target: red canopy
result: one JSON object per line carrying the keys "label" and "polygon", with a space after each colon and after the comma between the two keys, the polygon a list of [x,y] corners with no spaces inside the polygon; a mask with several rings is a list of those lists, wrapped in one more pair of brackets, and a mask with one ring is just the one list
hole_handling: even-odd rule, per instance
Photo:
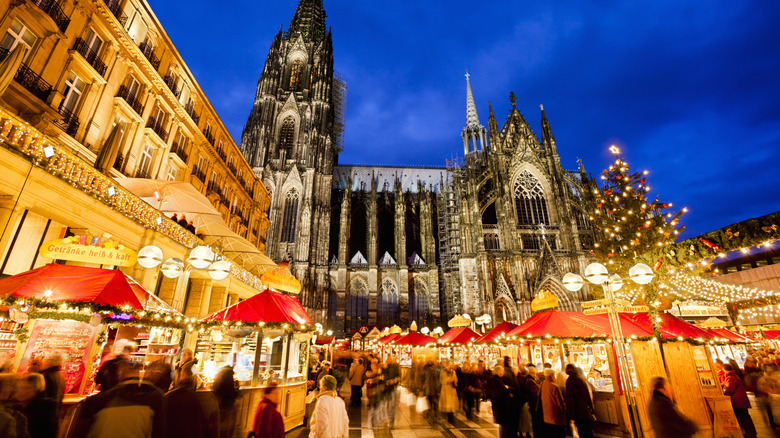
{"label": "red canopy", "polygon": [[320,345],[329,344],[333,342],[334,338],[334,336],[318,336],[315,343],[316,345]]}
{"label": "red canopy", "polygon": [[[569,311],[560,311],[555,309],[537,313],[507,334],[507,336],[528,337],[543,337],[549,335],[554,338],[579,337],[613,337],[607,314],[594,315],[585,315],[581,312]],[[652,336],[652,329],[646,330],[631,321],[622,321],[623,336],[629,337],[633,335],[639,337]]]}
{"label": "red canopy", "polygon": [[[662,337],[666,339],[681,336],[685,338],[697,338],[708,339],[714,336],[706,331],[668,313],[658,313],[661,320],[659,327]],[[620,313],[622,322],[628,320],[640,326],[651,333],[653,329],[647,313]]]}
{"label": "red canopy", "polygon": [[[724,328],[710,328],[706,330],[713,335],[719,338],[723,338],[727,339],[730,343],[750,343],[754,342],[752,339]],[[780,335],[780,331],[778,331],[778,335]]]}
{"label": "red canopy", "polygon": [[780,339],[780,330],[763,330],[763,332],[764,338],[773,340]]}
{"label": "red canopy", "polygon": [[383,337],[377,341],[383,344],[388,344],[402,337],[402,334],[398,333],[394,333]]}
{"label": "red canopy", "polygon": [[255,322],[284,322],[298,324],[312,324],[312,321],[295,296],[286,295],[266,289],[252,297],[219,311],[205,318],[204,321],[232,321]]}
{"label": "red canopy", "polygon": [[[6,278],[0,280],[0,296],[10,295],[15,297],[40,299],[47,298],[54,301],[68,301],[89,302],[120,307],[127,305],[135,309],[143,309],[149,293],[142,289],[134,290],[128,282],[124,273],[118,270],[111,270],[88,267],[54,264],[47,265]],[[47,291],[52,291],[48,297],[44,295]]]}
{"label": "red canopy", "polygon": [[480,335],[467,327],[455,327],[457,328],[452,328],[436,341],[440,344],[467,344],[475,340],[480,337]]}
{"label": "red canopy", "polygon": [[489,343],[494,341],[498,338],[503,334],[503,336],[519,326],[510,322],[504,321],[489,331],[478,338],[475,342],[480,343]]}
{"label": "red canopy", "polygon": [[394,342],[396,344],[401,345],[424,346],[432,343],[436,344],[436,339],[432,337],[428,336],[415,332],[411,332],[406,335],[396,339]]}

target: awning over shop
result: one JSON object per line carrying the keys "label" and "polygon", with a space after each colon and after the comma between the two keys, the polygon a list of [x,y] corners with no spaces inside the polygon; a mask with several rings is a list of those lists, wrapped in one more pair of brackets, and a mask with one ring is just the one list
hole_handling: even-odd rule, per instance
{"label": "awning over shop", "polygon": [[467,327],[458,327],[448,330],[443,336],[436,341],[440,344],[467,344],[476,340],[480,335]]}
{"label": "awning over shop", "polygon": [[[569,311],[560,311],[555,309],[537,313],[507,334],[507,337],[514,336],[518,338],[533,337],[569,338],[579,338],[602,337],[606,338],[614,336],[610,327],[608,315],[604,314],[596,315],[585,315],[581,312]],[[623,335],[627,337],[634,336],[641,337],[652,336],[652,328],[648,331],[630,321],[622,320]]]}
{"label": "awning over shop", "polygon": [[87,267],[54,264],[47,265],[0,280],[0,296],[12,296],[22,298],[46,299],[56,301],[93,302],[97,304],[110,305],[118,307],[129,306],[134,309],[140,310],[145,308],[151,294],[139,286],[131,287],[124,273],[118,270],[111,270]]}
{"label": "awning over shop", "polygon": [[780,339],[780,330],[763,330],[763,334],[765,339],[776,340]]}
{"label": "awning over shop", "polygon": [[401,337],[394,341],[395,344],[402,345],[423,346],[436,343],[436,339],[432,337],[428,336],[415,332],[411,332],[406,335]]}
{"label": "awning over shop", "polygon": [[[752,339],[747,337],[724,328],[710,328],[706,330],[713,335],[718,338],[725,339],[732,343],[751,343],[756,342]],[[778,335],[780,335],[780,331],[778,331]]]}
{"label": "awning over shop", "polygon": [[318,336],[316,339],[315,344],[318,345],[322,345],[331,344],[334,340],[334,336]]}
{"label": "awning over shop", "polygon": [[488,343],[493,342],[500,337],[507,334],[519,325],[504,321],[492,329],[475,340],[476,343]]}
{"label": "awning over shop", "polygon": [[205,318],[204,321],[238,321],[255,323],[256,322],[278,322],[298,324],[314,324],[295,296],[282,294],[267,289],[245,300],[217,312]]}
{"label": "awning over shop", "polygon": [[[714,336],[708,332],[668,313],[663,312],[658,315],[661,320],[659,326],[659,330],[664,339],[679,337],[697,339],[708,339]],[[647,313],[621,313],[621,320],[624,321],[628,320],[640,326],[652,334],[653,329]]]}
{"label": "awning over shop", "polygon": [[390,343],[402,337],[403,335],[399,333],[394,333],[383,337],[378,340],[378,342],[385,345]]}

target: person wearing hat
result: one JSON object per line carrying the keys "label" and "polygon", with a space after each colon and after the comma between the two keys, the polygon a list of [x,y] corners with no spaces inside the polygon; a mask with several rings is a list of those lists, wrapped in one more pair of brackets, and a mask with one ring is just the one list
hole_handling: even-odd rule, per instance
{"label": "person wearing hat", "polygon": [[311,420],[309,438],[349,438],[349,433],[348,429],[349,421],[344,401],[338,395],[336,389],[337,383],[336,378],[330,375],[325,375],[319,381],[319,386],[320,394],[318,397]]}

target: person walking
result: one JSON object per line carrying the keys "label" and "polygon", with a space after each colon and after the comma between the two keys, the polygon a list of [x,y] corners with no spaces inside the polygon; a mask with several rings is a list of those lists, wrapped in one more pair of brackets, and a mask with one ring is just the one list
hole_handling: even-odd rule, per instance
{"label": "person walking", "polygon": [[322,362],[321,363],[321,367],[316,379],[317,384],[319,385],[319,383],[325,375],[333,375],[333,373],[331,367],[331,362],[329,361],[324,361]]}
{"label": "person walking", "polygon": [[555,371],[550,368],[544,370],[544,380],[541,385],[540,390],[540,399],[543,411],[543,420],[546,426],[547,432],[547,437],[554,438],[564,438],[565,432],[565,416],[566,410],[565,403],[560,388],[555,381]]}
{"label": "person walking", "polygon": [[219,419],[220,423],[219,428],[221,437],[232,437],[235,430],[237,411],[235,408],[236,400],[239,396],[238,383],[234,377],[234,371],[232,367],[228,366],[224,366],[218,370],[212,385],[212,392],[217,400],[219,408]]}
{"label": "person walking", "polygon": [[344,401],[338,397],[336,390],[337,382],[334,376],[326,375],[319,382],[319,387],[320,393],[317,400],[311,420],[309,438],[349,438],[349,433],[348,426],[349,420]]}
{"label": "person walking", "polygon": [[45,381],[43,375],[36,373],[31,373],[21,377],[16,387],[14,398],[21,406],[21,411],[27,419],[27,425],[30,438],[55,438],[57,435],[59,421],[56,401],[45,396]]}
{"label": "person walking", "polygon": [[179,380],[174,389],[164,395],[164,409],[166,417],[167,438],[207,438],[209,429],[207,419],[195,391],[196,384],[192,369],[191,363],[180,369],[178,376]]}
{"label": "person walking", "polygon": [[390,355],[385,365],[385,381],[386,385],[385,389],[386,393],[386,406],[385,410],[388,417],[388,423],[390,428],[393,428],[395,424],[395,417],[398,401],[398,395],[397,388],[401,380],[401,375],[400,368],[394,355]]}
{"label": "person walking", "polygon": [[362,390],[364,377],[366,371],[363,358],[358,358],[352,365],[349,372],[349,379],[351,387],[350,406],[353,407],[361,407]]}
{"label": "person walking", "polygon": [[61,405],[65,391],[65,380],[62,371],[63,356],[61,352],[55,350],[49,357],[44,360],[44,369],[39,373],[44,377],[45,385],[44,393],[46,397],[54,400],[57,404],[58,410]]}
{"label": "person walking", "polygon": [[487,381],[485,388],[485,392],[489,399],[490,399],[495,423],[499,424],[500,434],[500,438],[515,438],[509,434],[508,423],[512,414],[508,409],[509,394],[510,392],[508,388],[504,383],[503,378],[506,369],[501,365],[496,365],[493,370],[493,373]]}
{"label": "person walking", "polygon": [[534,437],[540,437],[545,436],[545,431],[546,431],[540,399],[540,389],[538,381],[537,370],[535,366],[529,363],[526,368],[528,373],[525,383],[529,400],[528,404],[531,417],[532,432]]}
{"label": "person walking", "polygon": [[733,409],[742,430],[745,438],[757,438],[757,431],[748,410],[751,406],[744,382],[739,378],[734,369],[731,363],[724,364],[725,375],[723,391],[725,395],[730,396]]}
{"label": "person walking", "polygon": [[594,409],[587,382],[582,377],[574,364],[568,364],[565,369],[567,376],[566,383],[565,400],[568,418],[576,427],[581,438],[593,438],[592,424],[595,418]]}
{"label": "person walking", "polygon": [[254,420],[252,432],[256,438],[284,438],[285,434],[283,419],[277,408],[279,400],[279,392],[277,384],[272,381],[264,390],[263,398],[258,406]]}
{"label": "person walking", "polygon": [[422,368],[419,378],[421,384],[419,385],[420,391],[420,396],[426,397],[428,401],[429,409],[425,411],[424,415],[430,424],[435,424],[437,419],[436,408],[437,404],[438,386],[433,361],[428,361]]}
{"label": "person walking", "polygon": [[656,437],[673,438],[691,438],[695,435],[699,428],[695,423],[680,412],[676,405],[671,389],[666,378],[659,376],[655,376],[650,379],[649,386],[652,392],[651,398],[648,404],[648,416],[653,430]]}
{"label": "person walking", "polygon": [[454,414],[459,408],[459,401],[456,388],[458,380],[452,364],[445,364],[445,365],[440,374],[441,392],[439,402],[439,411],[447,414],[448,422],[452,425],[454,425]]}

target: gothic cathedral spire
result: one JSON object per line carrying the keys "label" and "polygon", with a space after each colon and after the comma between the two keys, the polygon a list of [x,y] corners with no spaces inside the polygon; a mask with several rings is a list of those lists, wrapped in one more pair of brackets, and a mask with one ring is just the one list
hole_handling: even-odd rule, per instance
{"label": "gothic cathedral spire", "polygon": [[270,225],[266,245],[266,255],[277,261],[290,261],[291,271],[302,283],[301,301],[315,319],[322,317],[313,310],[326,308],[327,284],[314,280],[327,277],[328,259],[328,226],[320,226],[330,222],[330,201],[333,167],[337,160],[341,128],[334,128],[334,122],[341,119],[333,114],[343,113],[339,91],[343,89],[334,78],[332,36],[326,29],[322,0],[300,0],[286,33],[280,29],[272,42],[258,82],[252,108],[242,134],[240,148],[256,174],[262,178],[271,195],[269,214]]}
{"label": "gothic cathedral spire", "polygon": [[467,122],[466,127],[462,129],[462,134],[464,150],[464,156],[468,156],[472,152],[486,149],[486,130],[479,122],[470,84],[470,75],[466,70],[467,100]]}

